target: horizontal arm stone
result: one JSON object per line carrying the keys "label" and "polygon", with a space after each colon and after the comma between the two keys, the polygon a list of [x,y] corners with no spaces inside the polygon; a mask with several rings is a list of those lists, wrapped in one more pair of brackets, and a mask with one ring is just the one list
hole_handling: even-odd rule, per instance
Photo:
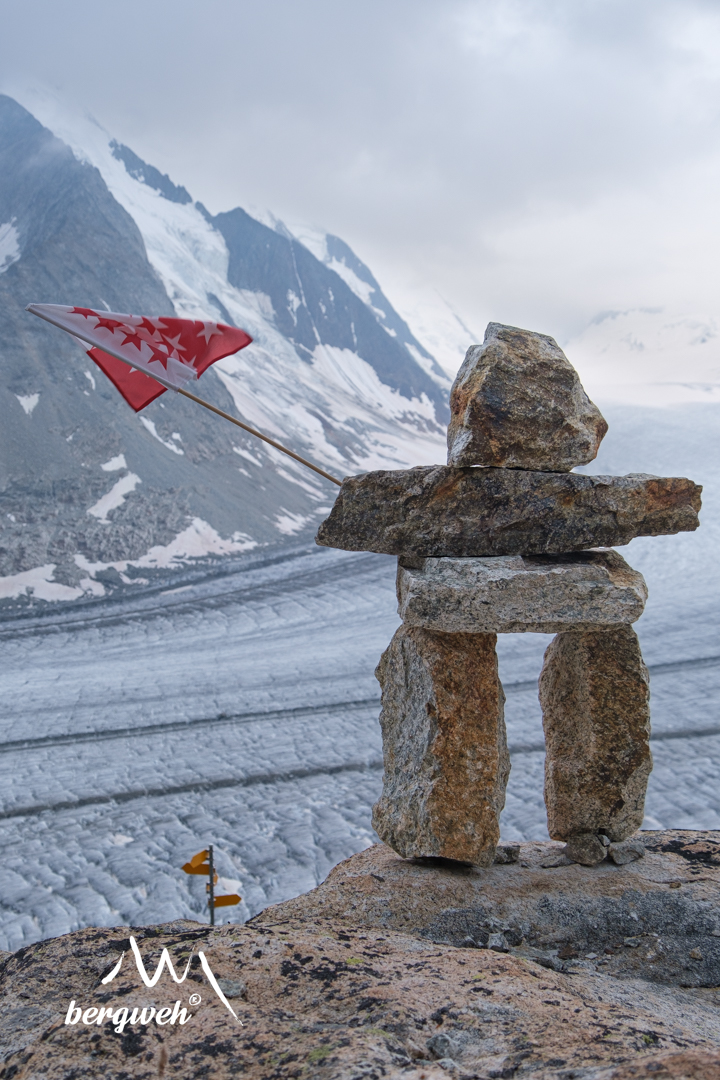
{"label": "horizontal arm stone", "polygon": [[627,544],[633,537],[693,531],[698,527],[701,487],[684,478],[660,478],[639,473],[616,477],[497,468],[437,466],[368,473],[345,478],[329,517],[321,525],[315,541],[320,545],[355,551],[363,550],[397,555],[440,556],[487,556],[558,553]]}

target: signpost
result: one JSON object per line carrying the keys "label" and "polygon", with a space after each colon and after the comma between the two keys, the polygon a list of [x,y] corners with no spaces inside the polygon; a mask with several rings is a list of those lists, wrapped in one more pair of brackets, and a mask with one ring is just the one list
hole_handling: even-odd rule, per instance
{"label": "signpost", "polygon": [[210,922],[214,927],[215,921],[215,907],[233,906],[241,902],[241,897],[235,893],[228,894],[215,897],[214,889],[219,877],[214,868],[213,846],[209,845],[208,849],[204,849],[192,857],[190,861],[183,865],[182,869],[186,874],[201,875],[208,874],[208,882],[205,888],[209,895],[208,905],[210,910]]}

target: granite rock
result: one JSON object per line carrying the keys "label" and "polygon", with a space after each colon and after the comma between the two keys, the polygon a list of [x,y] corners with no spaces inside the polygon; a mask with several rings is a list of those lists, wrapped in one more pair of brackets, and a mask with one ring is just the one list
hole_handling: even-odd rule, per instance
{"label": "granite rock", "polygon": [[576,372],[554,340],[548,336],[490,322],[486,330],[483,344],[471,346],[453,384],[450,397],[451,419],[448,431],[448,464],[459,466],[476,465],[567,472],[594,459],[608,426],[598,409],[587,397]]}
{"label": "granite rock", "polygon": [[649,679],[636,634],[629,625],[609,631],[558,633],[546,651],[539,686],[546,746],[545,797],[550,837],[566,840],[580,833],[604,833],[613,842],[623,841],[642,825],[647,781],[653,764],[650,749]]}
{"label": "granite rock", "polygon": [[349,550],[432,557],[463,557],[565,553],[578,550],[627,544],[635,536],[669,534],[697,529],[701,487],[684,478],[660,478],[637,473],[619,477],[490,468],[456,468],[448,466],[429,466],[403,470],[373,472],[345,478],[330,515],[320,526],[316,539],[319,545]]}
{"label": "granite rock", "polygon": [[385,768],[382,796],[373,809],[373,825],[380,838],[404,857],[441,857],[487,866],[494,858],[510,766],[504,722],[504,694],[499,680],[494,634],[442,634],[418,628],[399,628],[375,671],[382,688],[381,722]]}
{"label": "granite rock", "polygon": [[608,856],[612,862],[618,865],[625,865],[645,856],[645,847],[641,839],[629,839],[624,841],[616,843],[611,843],[608,848]]}
{"label": "granite rock", "polygon": [[[340,863],[316,891],[271,908],[254,919],[274,927],[283,919],[342,918],[347,924],[403,932],[435,943],[479,950],[487,948],[491,933],[503,933],[514,955],[524,956],[545,967],[580,977],[584,971],[612,976],[607,982],[632,980],[635,987],[643,980],[658,983],[679,1006],[680,987],[716,987],[720,1006],[720,831],[671,830],[641,833],[646,858],[619,867],[608,859],[590,870],[563,857],[564,844],[551,841],[522,842],[518,862],[479,868],[435,860],[404,860],[380,843]],[[711,1021],[720,1042],[716,1012]],[[688,959],[693,951],[701,954],[701,960]]]}
{"label": "granite rock", "polygon": [[571,861],[586,866],[595,866],[602,862],[607,856],[607,847],[596,833],[580,833],[568,837],[564,853]]}
{"label": "granite rock", "polygon": [[471,633],[485,632],[506,633],[522,632],[555,633],[567,630],[591,630],[601,626],[611,627],[634,622],[642,614],[647,596],[647,589],[642,575],[631,568],[619,554],[611,550],[598,550],[562,555],[528,556],[502,556],[483,558],[445,558],[399,557],[397,577],[398,613],[405,624],[448,633],[466,632]]}

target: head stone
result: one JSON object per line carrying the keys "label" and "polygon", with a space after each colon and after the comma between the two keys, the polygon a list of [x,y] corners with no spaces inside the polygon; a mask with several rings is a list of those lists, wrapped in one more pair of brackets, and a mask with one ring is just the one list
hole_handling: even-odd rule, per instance
{"label": "head stone", "polygon": [[577,373],[552,337],[491,322],[487,327],[483,344],[470,347],[451,390],[451,419],[448,430],[448,464],[456,466],[489,466],[555,472],[567,472],[594,459],[608,426],[600,412],[585,393]]}

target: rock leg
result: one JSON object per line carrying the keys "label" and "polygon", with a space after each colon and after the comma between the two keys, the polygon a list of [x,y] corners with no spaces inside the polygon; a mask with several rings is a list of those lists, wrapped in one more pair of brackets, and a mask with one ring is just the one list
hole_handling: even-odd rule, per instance
{"label": "rock leg", "polygon": [[545,794],[550,837],[564,841],[580,834],[604,834],[612,841],[623,841],[642,825],[647,780],[653,764],[650,749],[649,679],[635,632],[628,626],[608,631],[559,633],[546,651],[539,687],[546,743]]}
{"label": "rock leg", "polygon": [[373,810],[373,824],[380,838],[403,857],[436,856],[482,865],[491,864],[499,836],[499,816],[503,807],[510,766],[504,723],[504,694],[498,676],[495,634],[443,633],[402,625],[382,657],[375,674],[383,688],[381,717],[385,768],[383,794]]}

